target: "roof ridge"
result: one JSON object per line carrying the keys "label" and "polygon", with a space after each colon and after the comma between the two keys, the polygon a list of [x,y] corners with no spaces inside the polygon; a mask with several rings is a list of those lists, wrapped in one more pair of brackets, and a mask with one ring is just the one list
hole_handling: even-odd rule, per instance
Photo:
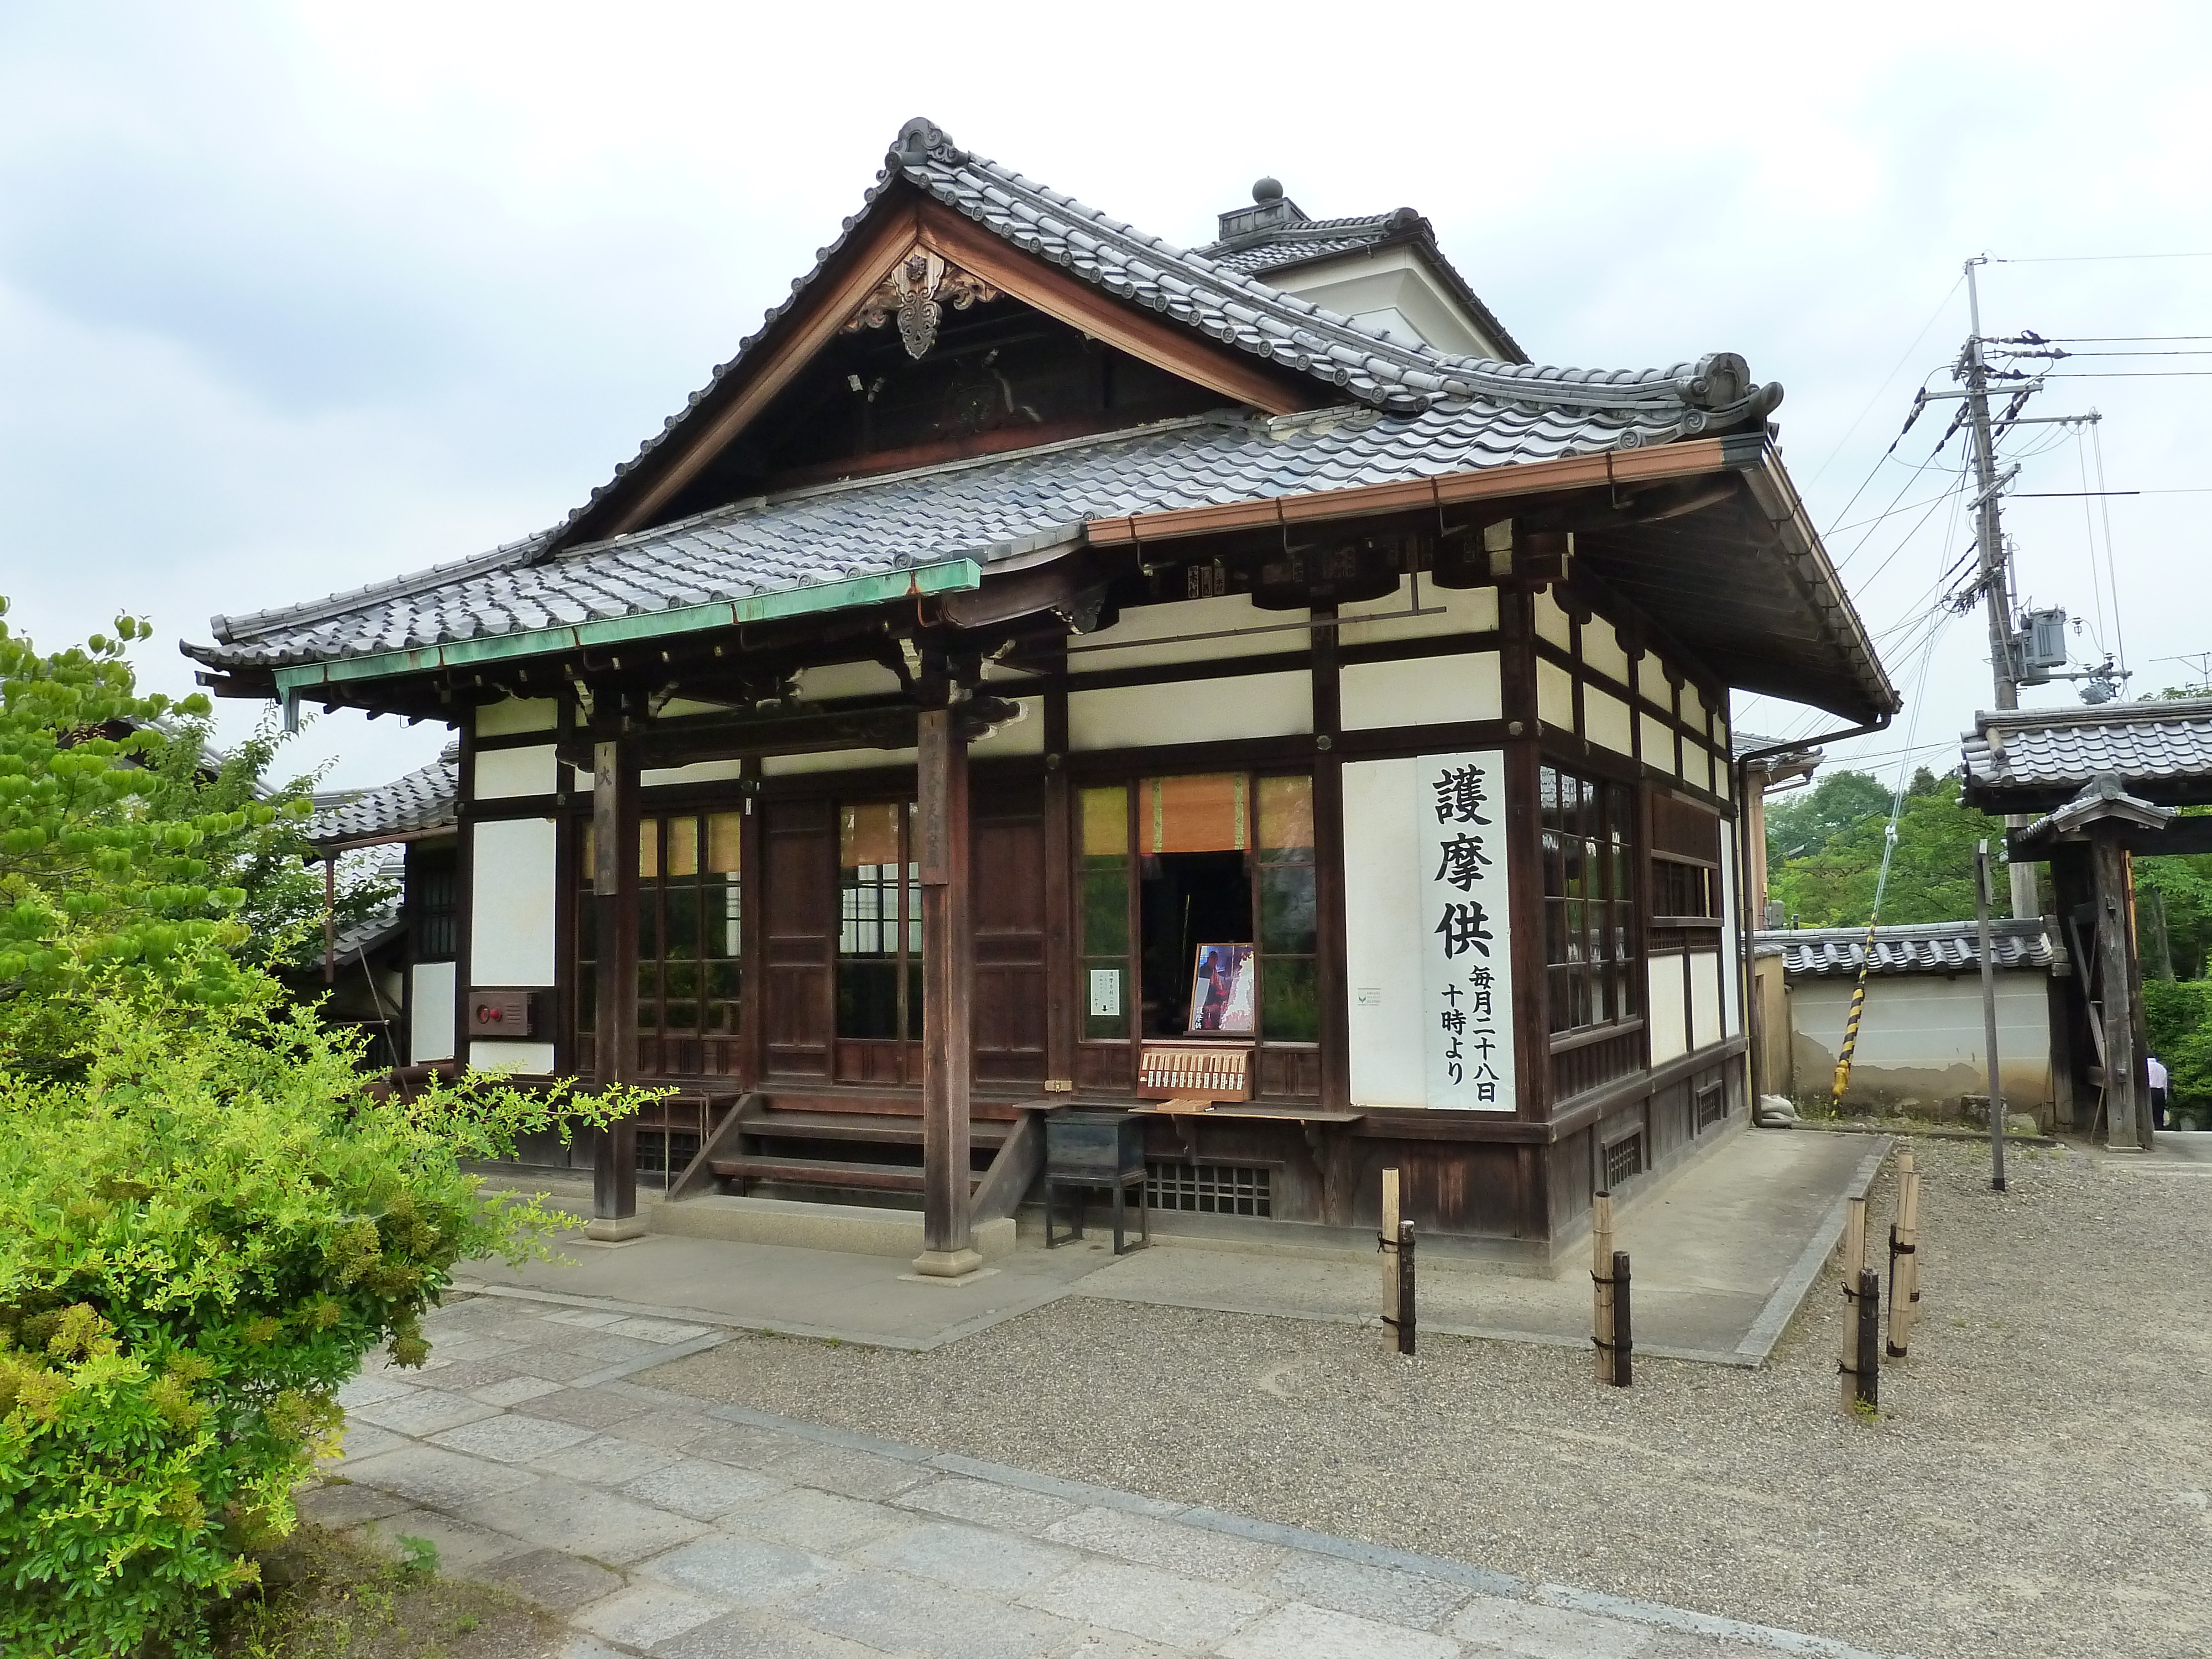
{"label": "roof ridge", "polygon": [[[933,121],[917,117],[905,123],[857,213],[844,219],[838,235],[817,251],[815,267],[793,281],[787,295],[765,313],[761,328],[741,338],[737,354],[714,368],[705,384],[550,534],[554,543],[659,448],[779,321],[812,289],[824,268],[882,196],[901,179],[1010,245],[1053,263],[1110,295],[1170,313],[1173,306],[1118,292],[1111,283],[989,222],[979,203],[995,187],[1039,220],[1049,213],[1079,236],[1098,238],[1146,258],[1181,266],[1180,283],[1200,278],[1223,300],[1272,319],[1290,339],[1253,343],[1237,337],[1235,326],[1212,327],[1194,316],[1177,319],[1256,356],[1342,387],[1361,403],[1416,412],[1441,398],[1490,395],[1516,404],[1599,409],[1680,407],[1686,413],[1680,435],[1694,435],[1709,427],[1763,421],[1782,398],[1779,385],[1755,386],[1741,356],[1722,351],[1658,369],[1596,371],[1461,356],[1419,343],[1408,344],[1128,224],[995,161],[960,149]],[[975,205],[957,187],[963,173],[975,182]],[[1384,377],[1372,372],[1377,362],[1394,372]],[[1311,347],[1296,339],[1302,329],[1311,336]],[[1360,389],[1360,379],[1376,383],[1373,392]]]}
{"label": "roof ridge", "polygon": [[2191,719],[2212,714],[2212,696],[2162,701],[2142,700],[2086,707],[2039,710],[2004,710],[1977,712],[1974,731],[1961,735],[1969,740],[1990,729],[2014,730],[2052,726],[2135,725],[2157,723],[2163,719]]}

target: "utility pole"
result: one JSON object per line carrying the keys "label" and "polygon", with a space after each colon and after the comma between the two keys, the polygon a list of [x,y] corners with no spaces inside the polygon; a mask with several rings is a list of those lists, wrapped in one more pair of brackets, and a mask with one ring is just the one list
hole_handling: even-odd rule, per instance
{"label": "utility pole", "polygon": [[[1988,377],[1980,330],[1977,270],[1987,256],[1977,256],[1964,262],[1970,302],[1970,333],[1961,366],[1972,437],[1976,474],[1979,580],[1984,593],[1996,708],[2006,711],[2018,708],[2019,668],[2014,653],[2012,595],[2008,560],[2002,538],[2000,503],[2004,481],[1998,476],[1988,395]],[[2012,911],[2015,917],[2032,918],[2039,915],[2034,865],[2016,860],[2008,865]],[[2021,816],[2007,818],[2008,828],[2020,829],[2027,821]]]}

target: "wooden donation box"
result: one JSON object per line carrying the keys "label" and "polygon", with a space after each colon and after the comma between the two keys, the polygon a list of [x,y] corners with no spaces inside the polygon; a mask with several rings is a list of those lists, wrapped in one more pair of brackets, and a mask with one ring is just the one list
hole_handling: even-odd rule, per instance
{"label": "wooden donation box", "polygon": [[1250,1099],[1251,1045],[1212,1042],[1145,1042],[1140,1052],[1138,1097],[1164,1103],[1156,1109],[1170,1112],[1198,1112],[1221,1102],[1243,1102]]}
{"label": "wooden donation box", "polygon": [[1136,1187],[1142,1243],[1149,1243],[1149,1218],[1144,1195],[1146,1169],[1142,1119],[1122,1112],[1061,1109],[1046,1113],[1045,1176],[1047,1189],[1047,1248],[1057,1247],[1054,1229],[1062,1188],[1073,1188],[1076,1195],[1073,1224],[1065,1237],[1081,1237],[1084,1231],[1082,1194],[1087,1188],[1112,1188],[1115,1255],[1125,1253],[1125,1212],[1129,1188]]}

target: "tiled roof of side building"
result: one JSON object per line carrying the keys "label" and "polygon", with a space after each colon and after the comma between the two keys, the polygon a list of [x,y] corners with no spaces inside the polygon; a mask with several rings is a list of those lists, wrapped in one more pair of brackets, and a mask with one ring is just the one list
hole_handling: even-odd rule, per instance
{"label": "tiled roof of side building", "polygon": [[[1883,975],[1978,972],[1980,963],[1978,923],[1968,921],[1877,927],[1871,973]],[[1762,954],[1780,951],[1786,974],[1793,975],[1856,975],[1866,959],[1866,927],[1847,927],[1762,932],[1754,935],[1755,948]],[[2049,969],[2054,960],[2051,942],[2040,919],[2005,919],[1991,921],[1993,965],[2002,969]]]}
{"label": "tiled roof of side building", "polygon": [[2060,789],[2069,794],[2097,775],[2112,774],[2132,787],[2212,781],[2212,697],[2183,701],[2112,703],[2082,708],[1983,713],[1962,741],[1966,794]]}
{"label": "tiled roof of side building", "polygon": [[318,847],[371,842],[380,838],[442,829],[458,823],[459,767],[457,747],[450,744],[436,761],[385,784],[368,788],[317,796],[317,811],[308,824],[307,839]]}
{"label": "tiled roof of side building", "polygon": [[1490,337],[1514,362],[1527,362],[1529,358],[1442,251],[1430,221],[1409,206],[1372,216],[1312,220],[1284,196],[1279,182],[1264,178],[1254,186],[1255,206],[1220,215],[1220,240],[1196,251],[1217,265],[1255,276],[1364,251],[1403,244],[1415,246]]}

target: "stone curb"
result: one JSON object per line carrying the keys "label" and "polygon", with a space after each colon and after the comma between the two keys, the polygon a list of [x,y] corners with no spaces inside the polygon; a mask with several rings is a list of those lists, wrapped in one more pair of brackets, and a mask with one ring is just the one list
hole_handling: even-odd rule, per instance
{"label": "stone curb", "polygon": [[1909,1659],[1909,1656],[1881,1654],[1839,1641],[1641,1600],[1552,1583],[1535,1583],[1496,1570],[1224,1512],[1201,1505],[1188,1505],[949,1453],[932,1453],[924,1449],[749,1407],[725,1405],[703,1407],[694,1397],[618,1381],[610,1390],[672,1408],[694,1410],[722,1420],[1081,1504],[1194,1527],[1239,1538],[1461,1585],[1480,1593],[1816,1659]]}

